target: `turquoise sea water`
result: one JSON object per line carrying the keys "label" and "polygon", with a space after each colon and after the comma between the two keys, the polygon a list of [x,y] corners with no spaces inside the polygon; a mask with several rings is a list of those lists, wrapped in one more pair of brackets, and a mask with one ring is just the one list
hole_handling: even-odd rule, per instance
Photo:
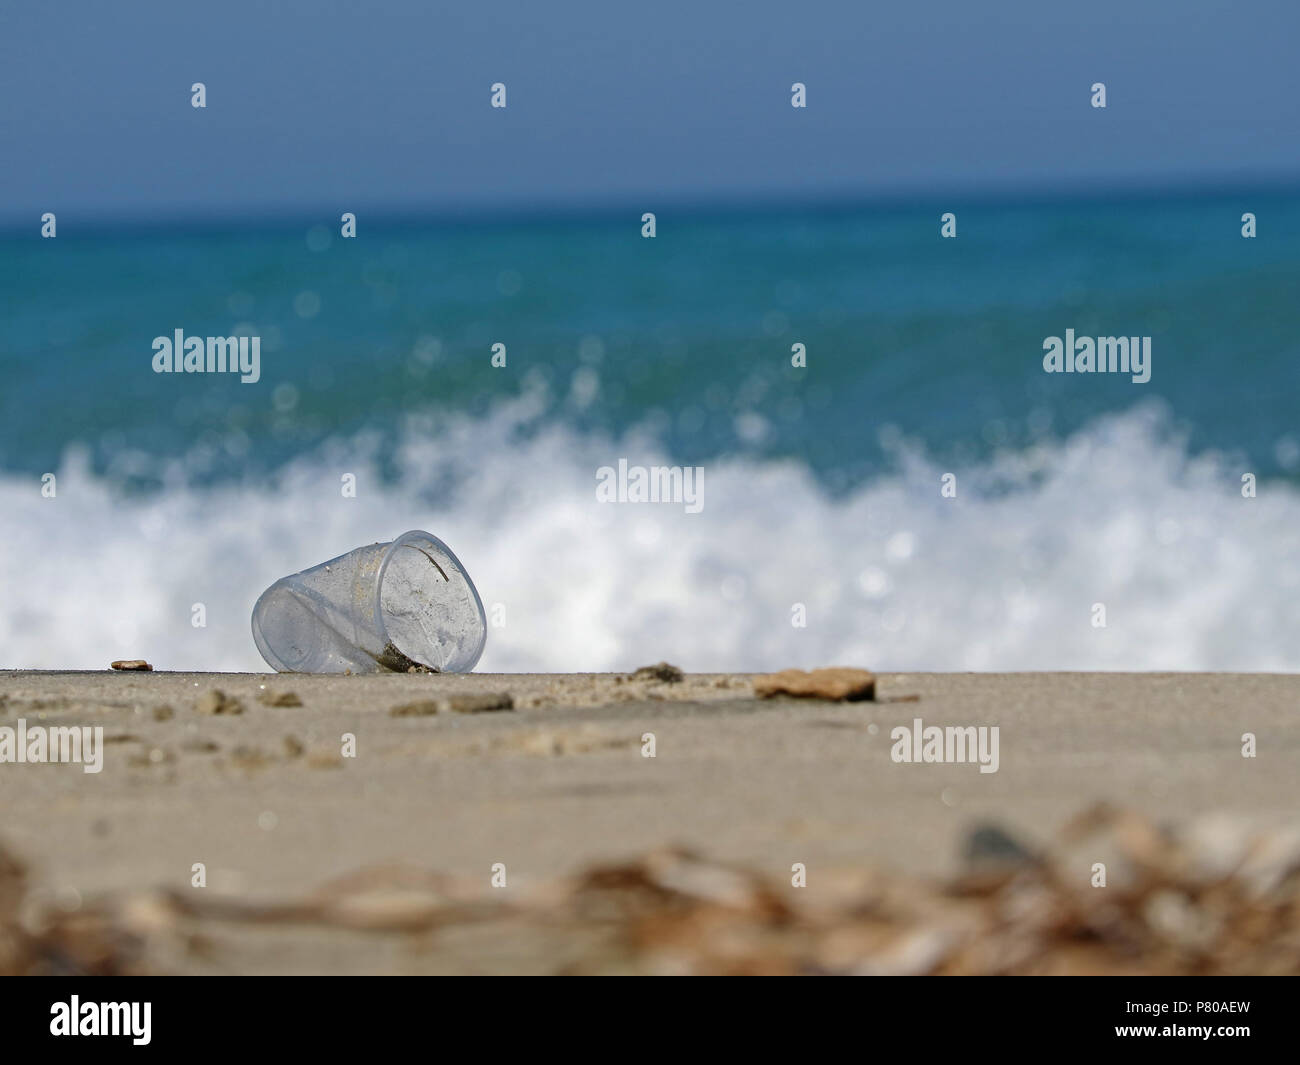
{"label": "turquoise sea water", "polygon": [[[157,647],[177,665],[255,666],[245,608],[273,578],[361,543],[422,526],[448,540],[513,620],[490,638],[484,668],[615,668],[675,651],[689,668],[742,668],[836,656],[923,668],[1198,667],[1297,668],[1295,528],[1300,527],[1300,197],[1255,193],[1181,198],[680,213],[659,211],[657,237],[643,240],[639,214],[541,219],[360,220],[356,240],[319,218],[241,226],[122,226],[40,240],[38,226],[0,241],[6,328],[0,340],[0,521],[11,604],[1,633],[13,664],[87,664]],[[705,467],[707,509],[687,518],[668,508],[593,508],[594,470],[621,457]],[[188,335],[260,335],[261,380],[152,372],[152,339],[180,328]],[[1152,379],[1043,373],[1043,339],[1066,333],[1152,337]],[[1112,597],[1114,625],[1100,634],[1086,623],[1090,604]],[[191,601],[219,604],[208,632],[187,628]],[[806,631],[788,624],[793,602],[817,603]],[[358,499],[342,499],[336,485],[344,473],[363,473]],[[59,661],[37,661],[56,634],[72,645]],[[1200,569],[1200,597],[1178,583],[1181,565]],[[958,500],[939,498],[941,473],[958,473]],[[941,211],[957,213],[957,240],[939,238]],[[58,499],[40,497],[44,473],[58,474]],[[1241,238],[1244,211],[1258,215],[1258,238]],[[1242,473],[1258,478],[1258,498],[1242,500]],[[794,343],[806,347],[807,368],[790,365]],[[506,367],[491,366],[493,344],[506,345]]]}

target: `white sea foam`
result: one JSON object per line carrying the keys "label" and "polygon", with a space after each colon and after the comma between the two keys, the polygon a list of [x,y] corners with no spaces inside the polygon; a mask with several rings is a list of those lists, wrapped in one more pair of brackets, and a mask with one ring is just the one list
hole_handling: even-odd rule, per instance
{"label": "white sea foam", "polygon": [[[38,478],[0,475],[0,667],[104,668],[111,659],[146,657],[159,669],[264,670],[249,633],[249,613],[258,594],[278,577],[367,543],[421,527],[444,539],[468,567],[488,609],[503,604],[505,626],[491,628],[480,670],[613,670],[666,658],[690,670],[749,670],[853,663],[883,670],[1164,669],[1295,670],[1300,667],[1300,492],[1288,484],[1262,482],[1254,500],[1240,495],[1241,469],[1214,456],[1193,456],[1150,409],[1107,416],[1071,438],[957,470],[958,498],[940,498],[940,468],[914,450],[900,452],[898,470],[833,499],[801,465],[742,459],[707,462],[709,492],[703,513],[647,504],[603,505],[595,500],[595,470],[624,456],[647,465],[671,461],[651,440],[602,441],[540,424],[525,398],[485,418],[411,423],[394,458],[400,476],[386,485],[375,470],[373,440],[338,442],[281,470],[272,482],[197,488],[179,479],[154,497],[121,497],[71,452],[58,473],[58,498],[42,499]],[[348,471],[358,476],[357,499],[342,498],[339,479]],[[206,605],[207,628],[190,625],[195,602]],[[1106,604],[1107,628],[1092,627],[1094,603]],[[806,605],[807,628],[790,624],[795,603]]]}

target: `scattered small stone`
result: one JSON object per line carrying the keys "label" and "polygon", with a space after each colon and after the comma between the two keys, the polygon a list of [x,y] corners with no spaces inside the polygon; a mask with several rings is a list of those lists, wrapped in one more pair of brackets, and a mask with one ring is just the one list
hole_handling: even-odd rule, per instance
{"label": "scattered small stone", "polygon": [[753,682],[755,695],[761,698],[768,698],[780,695],[838,701],[858,701],[875,699],[875,675],[867,670],[835,667],[808,671],[790,669],[758,677]]}
{"label": "scattered small stone", "polygon": [[422,700],[416,702],[394,706],[390,711],[390,716],[398,717],[411,716],[426,716],[438,714],[439,705],[435,700]]}
{"label": "scattered small stone", "polygon": [[306,763],[311,769],[334,769],[343,767],[343,758],[338,754],[330,751],[316,752],[309,756]]}
{"label": "scattered small stone", "polygon": [[122,733],[103,737],[103,744],[116,744],[134,742],[139,742],[139,737],[133,734],[127,733]]}
{"label": "scattered small stone", "polygon": [[214,753],[220,749],[219,745],[211,741],[198,738],[192,738],[184,741],[180,744],[181,750],[194,753]]}
{"label": "scattered small stone", "polygon": [[508,693],[485,693],[483,694],[462,694],[452,695],[436,700],[422,700],[393,707],[390,711],[390,716],[400,717],[409,716],[429,716],[444,712],[461,713],[479,713],[514,709],[514,698]]}
{"label": "scattered small stone", "polygon": [[303,705],[301,698],[293,691],[275,692],[262,692],[257,696],[258,702],[271,707],[299,707]]}
{"label": "scattered small stone", "polygon": [[245,745],[240,745],[233,750],[230,756],[232,764],[239,768],[246,769],[256,769],[264,767],[269,761],[265,754],[257,747]]}
{"label": "scattered small stone", "polygon": [[665,662],[660,662],[656,664],[638,668],[630,677],[634,680],[659,681],[666,683],[677,683],[683,681],[685,674],[680,668]]}
{"label": "scattered small stone", "polygon": [[164,704],[155,707],[153,711],[153,718],[157,721],[163,721],[170,720],[174,715],[174,710],[170,705]]}
{"label": "scattered small stone", "polygon": [[242,702],[236,698],[228,696],[222,691],[215,689],[201,696],[197,704],[197,709],[199,713],[214,715],[229,714],[241,714],[245,711]]}
{"label": "scattered small stone", "polygon": [[487,693],[483,694],[474,694],[452,695],[442,701],[447,710],[457,713],[475,713],[514,709],[513,697],[508,693]]}
{"label": "scattered small stone", "polygon": [[287,757],[294,759],[303,755],[305,751],[304,745],[294,735],[285,735],[283,742],[283,746]]}
{"label": "scattered small stone", "polygon": [[111,669],[121,671],[153,671],[152,665],[146,661],[142,660],[118,660],[111,663]]}
{"label": "scattered small stone", "polygon": [[963,857],[969,866],[982,869],[1011,867],[1034,864],[1037,860],[1034,854],[999,826],[994,824],[984,824],[976,827],[967,835],[963,848]]}

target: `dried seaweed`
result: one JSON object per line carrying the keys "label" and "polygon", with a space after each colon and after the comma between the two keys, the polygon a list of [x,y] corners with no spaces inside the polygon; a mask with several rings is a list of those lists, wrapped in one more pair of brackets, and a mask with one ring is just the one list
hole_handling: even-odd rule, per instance
{"label": "dried seaweed", "polygon": [[[436,952],[439,935],[450,929],[475,931],[481,942],[508,945],[504,970],[532,943],[531,968],[567,973],[835,974],[1300,974],[1300,832],[1258,830],[1217,817],[1169,830],[1127,811],[1096,807],[1071,820],[1053,847],[1026,847],[1001,825],[978,825],[966,839],[964,870],[947,878],[921,879],[873,869],[808,870],[808,886],[710,860],[687,849],[667,849],[519,891],[497,892],[484,882],[403,867],[371,867],[328,883],[303,899],[266,904],[187,891],[126,893],[65,914],[53,909],[20,919],[29,885],[21,864],[0,849],[0,972],[144,972],[148,945],[166,938],[207,948],[231,927],[412,935]],[[1097,887],[1099,855],[1106,855],[1107,885]]]}

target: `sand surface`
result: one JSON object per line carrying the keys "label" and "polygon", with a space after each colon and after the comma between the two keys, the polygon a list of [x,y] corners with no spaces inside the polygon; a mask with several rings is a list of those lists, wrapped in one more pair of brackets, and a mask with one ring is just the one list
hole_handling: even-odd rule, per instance
{"label": "sand surface", "polygon": [[[507,892],[528,892],[595,864],[624,862],[671,844],[789,881],[792,863],[805,863],[813,887],[821,870],[884,869],[917,876],[949,875],[962,864],[963,842],[975,825],[994,823],[1032,847],[1053,836],[1070,816],[1100,800],[1162,821],[1225,813],[1264,827],[1293,824],[1300,804],[1300,676],[1174,674],[889,674],[879,677],[877,701],[850,703],[754,698],[748,675],[690,675],[676,684],[615,675],[327,676],[161,673],[65,673],[0,671],[0,725],[103,725],[104,771],[91,775],[72,765],[0,764],[0,843],[27,867],[34,899],[73,910],[97,898],[160,889],[252,904],[303,897],[334,878],[381,866],[433,870],[487,888],[495,862],[507,867]],[[324,931],[306,925],[269,932],[241,928],[168,954],[163,967],[205,972],[326,971],[533,971],[548,965],[500,953],[498,941],[461,944],[453,932],[413,949],[408,937]],[[999,771],[982,775],[976,765],[896,764],[889,731],[918,717],[927,725],[999,726]],[[510,694],[512,710],[393,716],[395,707],[467,694]],[[215,689],[240,702],[240,713],[203,713],[200,700]],[[262,697],[292,692],[302,706],[265,706]],[[1258,757],[1242,758],[1242,733],[1257,736]],[[556,955],[573,946],[571,937],[532,950]],[[191,887],[193,864],[205,864],[206,888]],[[644,734],[654,733],[655,758],[643,757]],[[355,757],[342,756],[346,735],[355,736]]]}

